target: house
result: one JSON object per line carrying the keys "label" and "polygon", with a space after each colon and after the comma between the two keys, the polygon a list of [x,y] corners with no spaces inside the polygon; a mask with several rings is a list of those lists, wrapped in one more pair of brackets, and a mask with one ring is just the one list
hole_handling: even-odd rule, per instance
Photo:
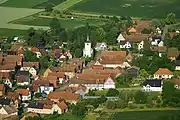
{"label": "house", "polygon": [[17,109],[20,102],[19,99],[19,94],[16,92],[8,92],[6,96],[6,98],[12,101],[14,106],[15,106]]}
{"label": "house", "polygon": [[143,84],[142,91],[149,92],[162,92],[163,85],[163,81],[161,80],[154,79],[152,80],[147,80],[143,82]]}
{"label": "house", "polygon": [[160,47],[158,46],[152,46],[151,49],[152,51],[157,52],[159,53],[159,57],[162,57],[162,54],[166,53],[167,49],[167,47],[165,46]]}
{"label": "house", "polygon": [[33,48],[30,48],[30,51],[34,53],[36,53],[36,57],[39,58],[42,56],[42,55],[39,48],[35,47],[31,47]]}
{"label": "house", "polygon": [[128,33],[132,33],[130,34],[135,33],[137,32],[135,28],[134,27],[130,27],[129,29],[128,27]]}
{"label": "house", "polygon": [[106,43],[104,42],[100,43],[97,43],[95,47],[95,50],[98,51],[103,50],[107,50],[108,47]]}
{"label": "house", "polygon": [[49,102],[48,100],[48,103],[43,103],[39,102],[31,103],[28,105],[27,112],[31,112],[41,114],[54,114],[52,113],[57,112],[58,114],[62,114],[68,111],[68,107],[65,103],[64,101],[60,101],[59,103],[52,103],[51,101]]}
{"label": "house", "polygon": [[12,105],[4,105],[6,106],[2,106],[0,109],[0,114],[5,115],[17,115],[18,111],[16,107]]}
{"label": "house", "polygon": [[37,75],[39,68],[40,67],[39,62],[23,62],[23,65],[20,69],[20,71],[27,71],[33,76]]}
{"label": "house", "polygon": [[130,42],[128,41],[120,41],[120,48],[122,49],[123,48],[127,49],[132,48],[132,46]]}
{"label": "house", "polygon": [[109,89],[110,88],[115,88],[115,83],[111,76],[109,75],[100,74],[88,73],[81,73],[83,74],[78,74],[75,78],[71,79],[70,84],[69,86],[72,87],[76,87],[80,85],[86,86],[87,89],[94,90],[96,89],[97,90]]}
{"label": "house", "polygon": [[175,63],[175,70],[180,70],[180,55],[176,58]]}
{"label": "house", "polygon": [[61,92],[50,92],[48,95],[48,99],[53,100],[51,101],[57,102],[62,99],[66,100],[64,101],[69,103],[72,104],[76,104],[77,102],[80,98],[81,97],[77,94],[69,92],[63,91],[59,91]]}
{"label": "house", "polygon": [[144,41],[142,41],[136,45],[138,45],[138,50],[140,50],[144,48]]}
{"label": "house", "polygon": [[159,35],[163,34],[162,33],[161,29],[158,27],[156,29],[156,33]]}
{"label": "house", "polygon": [[154,79],[171,79],[173,76],[173,71],[172,73],[169,69],[165,68],[159,68],[154,74]]}
{"label": "house", "polygon": [[152,38],[151,45],[153,46],[157,46],[161,47],[164,46],[164,43],[160,37],[156,38]]}
{"label": "house", "polygon": [[85,95],[88,91],[86,87],[82,85],[81,85],[77,87],[66,87],[64,91],[69,92],[76,93],[74,94],[79,94],[81,97]]}
{"label": "house", "polygon": [[43,77],[45,77],[46,78],[50,72],[58,72],[59,71],[59,67],[56,67],[52,66],[48,68],[47,68],[43,75]]}
{"label": "house", "polygon": [[47,79],[50,80],[50,77],[53,76],[55,77],[56,81],[60,84],[61,84],[67,81],[68,79],[68,78],[65,74],[64,72],[51,72],[50,74],[49,72]]}
{"label": "house", "polygon": [[126,35],[126,40],[127,40],[133,45],[137,45],[138,50],[143,49],[144,45],[144,40],[148,39],[150,35],[146,34],[137,33],[135,34]]}
{"label": "house", "polygon": [[2,119],[5,120],[19,120],[19,119],[18,115],[11,115],[9,116],[9,115],[4,118]]}
{"label": "house", "polygon": [[176,60],[176,59],[179,55],[179,50],[176,48],[168,48],[168,59],[172,60]]}
{"label": "house", "polygon": [[121,41],[125,41],[125,38],[122,34],[121,32],[117,38],[117,42],[120,43]]}
{"label": "house", "polygon": [[25,50],[26,49],[22,46],[16,45],[12,45],[10,49],[8,50],[7,51],[8,55],[15,55],[24,56]]}
{"label": "house", "polygon": [[135,66],[133,66],[131,67],[126,69],[126,71],[128,75],[138,77],[139,76],[139,72],[140,68]]}
{"label": "house", "polygon": [[5,95],[5,88],[4,84],[0,84],[0,97]]}
{"label": "house", "polygon": [[5,96],[5,98],[1,97],[0,100],[0,106],[8,105],[12,104],[12,101],[11,100],[6,98]]}
{"label": "house", "polygon": [[71,58],[73,59],[69,60],[69,63],[73,64],[77,66],[77,72],[81,73],[83,69],[85,66],[85,60],[81,58]]}
{"label": "house", "polygon": [[59,72],[64,72],[66,76],[69,76],[67,77],[71,78],[75,76],[75,73],[77,73],[79,68],[78,67],[76,64],[71,63],[69,64],[61,64],[63,65],[59,68]]}
{"label": "house", "polygon": [[53,53],[54,58],[60,58],[60,57],[63,53],[64,52],[60,49],[55,49],[54,48]]}
{"label": "house", "polygon": [[87,40],[86,40],[84,49],[83,50],[83,56],[86,57],[92,57],[93,53],[93,49],[91,47],[91,43],[89,39],[89,36],[87,36]]}
{"label": "house", "polygon": [[65,50],[65,54],[64,52],[65,56],[67,56],[69,60],[72,59],[72,55],[70,51],[71,50],[67,50],[66,52]]}
{"label": "house", "polygon": [[3,78],[4,84],[5,85],[10,88],[12,88],[13,80],[9,78],[5,78],[4,80]]}
{"label": "house", "polygon": [[19,99],[23,101],[27,101],[30,100],[31,96],[31,94],[29,90],[27,89],[17,89],[16,91],[19,95]]}
{"label": "house", "polygon": [[25,75],[20,75],[16,77],[17,85],[24,86],[28,86],[30,84],[30,80],[29,76]]}
{"label": "house", "polygon": [[51,91],[52,93],[54,89],[53,84],[52,86],[48,80],[34,80],[32,84],[34,88],[37,88],[37,91],[35,91],[39,93],[43,93],[43,92],[47,94],[48,95]]}
{"label": "house", "polygon": [[178,77],[177,79],[173,79],[172,82],[173,83],[175,88],[178,89],[180,89],[180,79]]}
{"label": "house", "polygon": [[14,55],[9,55],[5,56],[0,56],[0,61],[3,65],[7,65],[11,64],[19,66],[22,66],[22,62],[23,58],[22,56]]}
{"label": "house", "polygon": [[126,61],[128,62],[132,62],[132,61],[134,57],[130,52],[126,57]]}
{"label": "house", "polygon": [[121,68],[125,68],[124,62],[125,60],[126,55],[126,51],[102,51],[100,55],[99,56],[98,62],[97,60],[95,64],[96,65],[103,65],[103,67],[110,68],[115,68],[119,67]]}

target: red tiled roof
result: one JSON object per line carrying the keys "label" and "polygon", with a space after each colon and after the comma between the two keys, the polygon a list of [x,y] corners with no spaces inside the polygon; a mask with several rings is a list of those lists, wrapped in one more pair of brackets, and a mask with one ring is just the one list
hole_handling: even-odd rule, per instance
{"label": "red tiled roof", "polygon": [[0,84],[0,91],[3,91],[5,88],[4,84]]}
{"label": "red tiled roof", "polygon": [[63,99],[66,101],[67,100],[78,100],[80,96],[74,93],[62,91],[58,92],[50,92],[48,96],[49,99],[60,99],[58,100]]}
{"label": "red tiled roof", "polygon": [[173,71],[172,73],[169,69],[165,68],[159,68],[155,73],[155,75],[173,75]]}
{"label": "red tiled roof", "polygon": [[33,52],[40,52],[40,50],[36,47],[32,47],[31,50]]}
{"label": "red tiled roof", "polygon": [[35,65],[36,69],[39,69],[39,62],[23,62],[23,67],[34,67]]}
{"label": "red tiled roof", "polygon": [[68,107],[64,101],[62,101],[57,104],[61,110],[64,110],[68,108]]}
{"label": "red tiled roof", "polygon": [[24,96],[28,96],[29,94],[29,90],[25,89],[18,89],[15,91],[19,94],[23,95]]}

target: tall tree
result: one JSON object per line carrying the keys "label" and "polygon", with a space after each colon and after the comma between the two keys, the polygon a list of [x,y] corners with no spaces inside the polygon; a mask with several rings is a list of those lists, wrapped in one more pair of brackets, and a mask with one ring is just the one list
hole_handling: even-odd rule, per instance
{"label": "tall tree", "polygon": [[176,22],[176,15],[174,13],[170,13],[168,14],[167,15],[165,20],[166,22],[166,24],[170,25],[171,24],[175,24]]}
{"label": "tall tree", "polygon": [[26,50],[24,56],[26,61],[31,62],[37,62],[38,60],[36,53],[34,53],[28,50]]}

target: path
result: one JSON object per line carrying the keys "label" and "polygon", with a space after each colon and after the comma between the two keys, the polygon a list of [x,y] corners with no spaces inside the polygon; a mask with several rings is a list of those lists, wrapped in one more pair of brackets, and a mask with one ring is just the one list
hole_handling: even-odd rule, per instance
{"label": "path", "polygon": [[163,30],[163,33],[161,37],[162,40],[166,39],[165,38],[166,33],[168,32],[168,27],[170,26],[166,25],[165,26]]}
{"label": "path", "polygon": [[66,1],[54,7],[54,9],[62,10],[62,11],[67,9],[76,4],[84,0],[66,0]]}

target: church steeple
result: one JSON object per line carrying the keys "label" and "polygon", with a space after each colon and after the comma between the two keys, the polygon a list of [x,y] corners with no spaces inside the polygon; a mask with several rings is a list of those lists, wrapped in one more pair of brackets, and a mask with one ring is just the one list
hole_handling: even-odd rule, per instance
{"label": "church steeple", "polygon": [[88,36],[87,34],[86,42],[90,42],[89,34]]}

